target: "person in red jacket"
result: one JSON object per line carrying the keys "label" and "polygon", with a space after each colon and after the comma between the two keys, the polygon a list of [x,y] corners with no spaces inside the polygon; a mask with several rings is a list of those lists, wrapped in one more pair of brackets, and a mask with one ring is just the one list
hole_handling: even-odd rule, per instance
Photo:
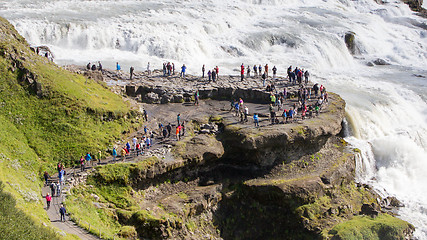
{"label": "person in red jacket", "polygon": [[245,80],[244,79],[244,76],[245,68],[243,63],[242,62],[241,69],[241,81]]}
{"label": "person in red jacket", "polygon": [[47,205],[47,209],[51,208],[50,207],[51,202],[52,198],[49,194],[48,192],[45,198],[46,198]]}

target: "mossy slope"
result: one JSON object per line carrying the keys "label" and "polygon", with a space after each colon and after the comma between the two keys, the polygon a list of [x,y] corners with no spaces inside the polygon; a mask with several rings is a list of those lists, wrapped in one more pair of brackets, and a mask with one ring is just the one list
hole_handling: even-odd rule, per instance
{"label": "mossy slope", "polygon": [[[122,132],[138,125],[134,118],[139,114],[119,96],[111,92],[105,85],[68,72],[59,67],[45,58],[34,53],[23,37],[19,35],[12,25],[0,17],[0,179],[4,184],[4,192],[10,193],[16,203],[16,208],[21,209],[23,213],[16,209],[13,204],[8,204],[10,211],[25,214],[30,222],[22,226],[25,230],[16,232],[10,231],[0,237],[7,239],[14,239],[17,233],[42,229],[41,224],[50,222],[43,208],[44,201],[41,194],[42,181],[40,175],[45,170],[52,170],[58,160],[68,165],[76,161],[83,153],[106,149],[114,139],[118,138]],[[8,227],[12,226],[7,218],[1,218],[0,226]],[[5,206],[9,198],[1,198],[0,205]],[[50,238],[55,238],[55,233],[45,233],[52,234]]]}

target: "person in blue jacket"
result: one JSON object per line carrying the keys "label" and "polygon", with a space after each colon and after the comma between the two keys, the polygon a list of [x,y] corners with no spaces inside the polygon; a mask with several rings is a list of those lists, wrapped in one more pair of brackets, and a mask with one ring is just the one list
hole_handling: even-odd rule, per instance
{"label": "person in blue jacket", "polygon": [[119,71],[121,70],[121,68],[118,62],[116,62],[116,70]]}
{"label": "person in blue jacket", "polygon": [[116,147],[114,147],[112,151],[113,161],[116,161],[117,151],[116,152]]}
{"label": "person in blue jacket", "polygon": [[85,159],[89,166],[89,164],[92,158],[89,152],[88,152],[85,157]]}
{"label": "person in blue jacket", "polygon": [[259,127],[259,118],[257,113],[254,113],[254,116],[253,116],[255,127]]}
{"label": "person in blue jacket", "polygon": [[181,68],[181,76],[179,77],[185,78],[186,67],[184,63],[183,66]]}

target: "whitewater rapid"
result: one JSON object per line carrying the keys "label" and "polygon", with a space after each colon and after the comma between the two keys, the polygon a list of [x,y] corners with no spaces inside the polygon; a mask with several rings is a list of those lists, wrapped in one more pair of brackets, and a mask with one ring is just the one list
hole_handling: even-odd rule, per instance
{"label": "whitewater rapid", "polygon": [[[399,210],[400,217],[416,225],[415,237],[427,240],[427,162],[427,20],[417,16],[405,5],[398,1],[390,0],[381,5],[372,0],[240,0],[219,0],[213,1],[179,0],[146,1],[130,0],[3,0],[0,6],[0,15],[11,21],[22,35],[33,45],[47,45],[52,49],[57,63],[85,65],[89,62],[102,61],[105,67],[113,68],[118,61],[126,71],[132,65],[138,71],[145,70],[148,61],[152,67],[159,68],[164,61],[173,61],[177,67],[185,63],[190,73],[199,74],[203,63],[207,68],[220,67],[220,74],[237,74],[241,63],[248,65],[269,64],[278,68],[279,75],[284,73],[289,65],[299,66],[309,70],[313,81],[323,84],[330,90],[339,93],[347,102],[347,112],[352,135],[345,138],[354,146],[362,150],[358,164],[358,181],[369,183],[382,194],[395,196],[406,205]],[[344,35],[350,31],[355,33],[356,55],[351,55],[344,42]],[[365,64],[379,58],[392,65],[370,67]]]}

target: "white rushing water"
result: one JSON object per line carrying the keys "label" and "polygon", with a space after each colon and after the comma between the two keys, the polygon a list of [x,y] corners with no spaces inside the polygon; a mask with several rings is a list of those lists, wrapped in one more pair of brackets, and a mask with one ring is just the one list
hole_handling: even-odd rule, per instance
{"label": "white rushing water", "polygon": [[[400,211],[400,217],[416,225],[416,238],[427,239],[427,36],[427,20],[417,16],[405,5],[398,1],[390,0],[381,5],[369,0],[218,0],[214,1],[178,0],[141,1],[136,0],[1,0],[0,15],[11,21],[22,35],[33,45],[47,45],[52,49],[57,63],[62,64],[74,63],[84,65],[88,62],[102,61],[105,67],[113,68],[116,61],[120,62],[124,70],[134,65],[137,71],[145,70],[148,61],[152,67],[160,68],[163,61],[174,61],[176,66],[186,64],[190,73],[200,74],[201,65],[206,64],[207,68],[220,67],[220,74],[236,74],[241,63],[277,66],[279,75],[285,73],[288,65],[299,66],[311,71],[313,81],[324,84],[330,90],[339,93],[347,102],[348,119],[352,128],[352,136],[346,137],[350,143],[362,150],[358,173],[358,180],[372,184],[381,194],[395,196],[406,205]],[[355,32],[358,54],[352,56],[347,49],[343,39],[347,31]],[[392,65],[368,67],[366,63],[379,57]]]}

